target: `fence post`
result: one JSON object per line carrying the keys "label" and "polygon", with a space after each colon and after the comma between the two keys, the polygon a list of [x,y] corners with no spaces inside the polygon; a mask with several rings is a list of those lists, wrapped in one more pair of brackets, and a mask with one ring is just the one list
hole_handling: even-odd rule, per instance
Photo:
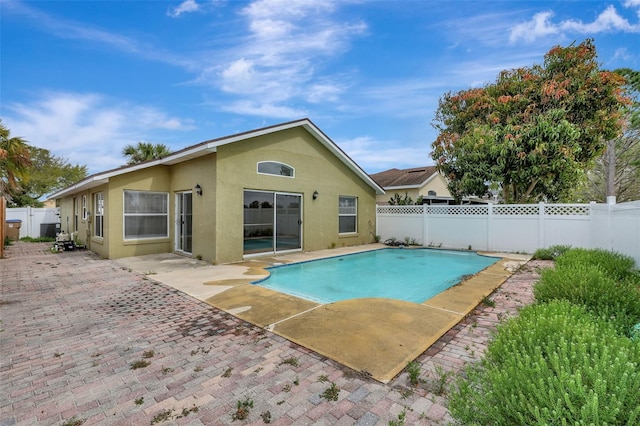
{"label": "fence post", "polygon": [[492,225],[493,217],[493,203],[489,202],[487,206],[488,207],[487,214],[487,250],[489,251],[493,251]]}
{"label": "fence post", "polygon": [[429,230],[428,215],[428,211],[429,209],[427,205],[423,204],[422,207],[423,225],[422,223],[423,231],[423,240],[422,245],[424,246],[428,246],[429,244]]}
{"label": "fence post", "polygon": [[594,216],[594,207],[596,206],[596,202],[594,201],[590,201],[589,206],[589,228],[590,232],[589,239],[589,247],[587,248],[591,249],[595,248],[594,245],[594,235],[595,231]]}
{"label": "fence post", "polygon": [[33,222],[34,218],[33,216],[32,207],[31,206],[27,206],[27,229],[26,236],[30,237],[34,234],[32,232],[33,226]]}
{"label": "fence post", "polygon": [[544,225],[545,207],[545,202],[539,202],[538,215],[539,216],[538,223],[539,230],[538,245],[537,249],[545,247],[545,229]]}

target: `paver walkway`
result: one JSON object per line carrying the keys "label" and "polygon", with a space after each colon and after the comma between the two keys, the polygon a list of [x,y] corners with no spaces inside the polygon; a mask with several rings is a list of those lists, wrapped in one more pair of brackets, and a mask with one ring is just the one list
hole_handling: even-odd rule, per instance
{"label": "paver walkway", "polygon": [[[482,305],[417,359],[421,369],[421,384],[413,388],[405,371],[386,386],[271,333],[247,323],[143,275],[135,274],[88,251],[48,253],[49,244],[18,243],[9,247],[0,263],[0,381],[0,425],[38,425],[84,424],[126,425],[165,424],[222,425],[226,424],[325,425],[386,425],[406,410],[406,424],[444,425],[452,421],[446,408],[446,393],[441,393],[441,379],[480,358],[492,330],[501,319],[514,314],[519,306],[531,302],[531,283],[538,277],[534,267],[546,264],[532,261],[509,279],[492,297],[495,307]],[[245,420],[239,407],[247,408]]]}

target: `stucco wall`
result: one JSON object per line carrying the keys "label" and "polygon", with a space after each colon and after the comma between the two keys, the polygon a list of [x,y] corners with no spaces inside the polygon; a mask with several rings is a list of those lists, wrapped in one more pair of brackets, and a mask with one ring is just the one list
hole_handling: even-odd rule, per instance
{"label": "stucco wall", "polygon": [[448,189],[446,181],[442,175],[438,173],[424,187],[420,188],[419,195],[426,197],[431,190],[435,191],[437,196],[442,197],[450,197],[451,195]]}
{"label": "stucco wall", "polygon": [[[105,199],[105,216],[109,218],[105,220],[105,238],[108,238],[108,258],[117,258],[135,256],[173,251],[171,237],[163,238],[143,239],[128,241],[124,241],[124,218],[123,214],[124,202],[124,190],[169,192],[171,188],[170,171],[167,166],[157,166],[112,177],[109,183],[108,198]],[[171,226],[173,222],[173,212],[171,208],[172,196],[170,193],[169,216],[169,236],[173,234]]]}
{"label": "stucco wall", "polygon": [[[243,194],[245,189],[288,192],[302,195],[303,247],[305,251],[323,249],[333,246],[344,246],[369,243],[373,241],[375,230],[375,192],[327,149],[303,129],[297,128],[218,147],[217,177],[219,206],[216,210],[216,222],[218,227],[217,250],[217,262],[225,262],[243,259]],[[340,195],[358,197],[358,233],[346,235],[338,235],[338,203]],[[257,174],[258,161],[276,161],[288,164],[295,169],[295,178]],[[316,200],[311,199],[315,190],[320,194]]]}
{"label": "stucco wall", "polygon": [[[106,185],[102,185],[91,189],[79,192],[58,200],[57,203],[60,210],[60,220],[61,230],[68,233],[77,233],[76,242],[79,244],[84,244],[89,249],[104,257],[109,257],[108,244],[108,233],[107,235],[108,223],[107,217],[105,214],[104,226],[105,238],[98,238],[94,236],[94,224],[95,204],[94,195],[99,192],[103,192],[105,200],[105,205],[108,206],[108,194]],[[85,195],[87,199],[87,208],[88,218],[82,219],[82,198]],[[74,218],[75,213],[74,208],[74,197],[78,202],[78,209],[79,215],[77,228],[75,227]]]}
{"label": "stucco wall", "polygon": [[[176,226],[176,200],[175,193],[192,190],[193,226],[192,253],[194,257],[199,256],[208,261],[215,261],[216,257],[215,233],[216,227],[216,154],[211,154],[206,156],[175,165],[171,167],[171,220],[172,250],[175,246]],[[197,183],[202,189],[202,196],[198,196],[194,189]]]}
{"label": "stucco wall", "polygon": [[377,204],[383,205],[388,204],[389,199],[393,198],[395,193],[397,193],[404,198],[406,192],[414,201],[420,196],[427,197],[430,190],[431,191],[435,191],[438,197],[449,197],[451,196],[447,186],[446,180],[438,173],[421,188],[393,189],[386,189],[386,194],[377,196],[376,199]]}

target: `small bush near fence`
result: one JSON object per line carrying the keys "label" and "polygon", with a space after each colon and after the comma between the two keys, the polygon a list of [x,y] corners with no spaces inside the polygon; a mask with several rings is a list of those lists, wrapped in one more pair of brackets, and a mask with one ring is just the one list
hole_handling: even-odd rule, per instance
{"label": "small bush near fence", "polygon": [[635,263],[634,259],[623,254],[600,249],[591,249],[575,248],[567,251],[556,259],[556,266],[561,268],[570,265],[580,264],[585,265],[597,265],[603,269],[605,273],[616,279],[622,279],[637,276],[637,272],[633,270]]}
{"label": "small bush near fence", "polygon": [[466,370],[466,379],[460,378],[450,397],[450,409],[453,416],[466,425],[600,424],[637,425],[640,419],[640,346],[624,336],[618,335],[609,321],[591,316],[584,308],[565,301],[556,301],[546,304],[532,305],[522,310],[520,316],[500,326],[496,336],[489,346],[484,359],[480,364]]}
{"label": "small bush near fence", "polygon": [[456,382],[449,399],[451,414],[464,425],[505,424],[603,424],[634,425],[640,423],[640,341],[631,338],[634,323],[640,322],[640,276],[626,256],[600,250],[569,249],[557,256],[555,269],[543,271],[534,288],[536,303],[523,309],[519,316],[500,325],[481,362],[466,369]]}
{"label": "small bush near fence", "polygon": [[570,249],[570,246],[562,245],[555,245],[547,248],[543,248],[536,250],[532,257],[533,259],[544,260],[554,260],[561,255],[565,253]]}
{"label": "small bush near fence", "polygon": [[569,263],[561,264],[557,261],[555,269],[548,269],[541,272],[540,279],[534,288],[533,294],[536,301],[544,303],[554,300],[566,300],[572,303],[582,305],[595,316],[601,316],[610,320],[618,331],[622,333],[628,333],[635,324],[640,321],[640,291],[636,282],[630,277],[623,279],[616,279],[601,264]]}

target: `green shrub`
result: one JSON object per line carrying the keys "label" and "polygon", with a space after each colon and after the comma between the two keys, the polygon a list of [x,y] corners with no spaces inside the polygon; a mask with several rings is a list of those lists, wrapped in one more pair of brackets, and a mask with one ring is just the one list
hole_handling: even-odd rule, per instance
{"label": "green shrub", "polygon": [[488,347],[484,360],[480,363],[467,368],[452,390],[449,399],[449,407],[453,416],[464,425],[563,424],[597,424],[636,425],[640,419],[640,346],[618,334],[609,322],[592,316],[583,308],[565,301],[557,301],[546,304],[536,304],[523,309],[519,316],[502,324]]}
{"label": "green shrub", "polygon": [[556,259],[556,267],[563,267],[569,265],[581,264],[588,265],[598,265],[609,275],[613,278],[618,279],[637,278],[637,272],[634,271],[635,262],[632,257],[615,252],[599,249],[589,249],[575,248],[567,251]]}
{"label": "green shrub", "polygon": [[570,246],[560,245],[555,245],[550,247],[538,249],[533,255],[532,259],[543,260],[554,260],[558,257],[563,254],[570,249]]}
{"label": "green shrub", "polygon": [[572,303],[582,305],[596,316],[601,316],[611,320],[618,331],[622,333],[628,333],[631,327],[640,321],[640,291],[635,283],[629,278],[616,280],[598,265],[576,263],[563,265],[557,264],[555,269],[546,269],[541,272],[539,280],[534,286],[533,291],[534,297],[537,302],[548,302],[554,300],[566,300]]}

